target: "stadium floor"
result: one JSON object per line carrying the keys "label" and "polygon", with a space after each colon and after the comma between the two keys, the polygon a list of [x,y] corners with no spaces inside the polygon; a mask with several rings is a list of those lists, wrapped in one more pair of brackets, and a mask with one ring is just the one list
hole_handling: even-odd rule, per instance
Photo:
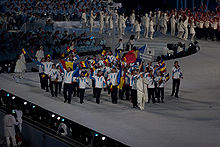
{"label": "stadium floor", "polygon": [[[40,90],[38,73],[33,73],[31,72],[25,73],[25,78],[18,84],[13,79],[13,74],[0,74],[0,88],[10,92],[42,107],[90,128],[126,144],[130,146],[147,147],[145,146],[154,147],[154,146],[161,147],[169,146],[170,147],[197,147],[195,146],[204,147],[210,146],[215,147],[220,147],[220,89],[220,70],[219,66],[220,60],[220,48],[219,50],[220,42],[202,41],[198,41],[201,49],[198,53],[190,56],[178,59],[183,70],[183,74],[184,78],[181,82],[179,99],[170,96],[171,92],[171,79],[167,84],[165,90],[165,104],[145,104],[145,111],[141,111],[137,109],[133,109],[130,102],[120,100],[117,105],[111,103],[110,97],[106,92],[102,91],[101,100],[101,104],[96,104],[94,98],[92,98],[92,90],[90,89],[86,90],[85,104],[79,104],[79,98],[73,98],[72,105],[63,103],[63,96],[58,96],[57,98],[51,97],[50,93]],[[170,73],[174,60],[165,61],[168,70]]]}

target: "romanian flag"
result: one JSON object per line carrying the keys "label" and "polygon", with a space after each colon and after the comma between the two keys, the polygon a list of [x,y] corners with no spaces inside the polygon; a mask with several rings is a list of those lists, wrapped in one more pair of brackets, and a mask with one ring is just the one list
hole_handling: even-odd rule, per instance
{"label": "romanian flag", "polygon": [[97,62],[95,59],[92,63],[92,65],[95,65]]}
{"label": "romanian flag", "polygon": [[85,68],[88,67],[87,61],[81,61],[80,63],[81,67]]}
{"label": "romanian flag", "polygon": [[67,68],[65,69],[70,68],[73,70],[73,62],[65,62],[65,66]]}
{"label": "romanian flag", "polygon": [[168,72],[165,76],[166,81],[167,81],[171,78],[170,77]]}
{"label": "romanian flag", "polygon": [[119,59],[119,52],[116,52],[115,56],[118,61]]}
{"label": "romanian flag", "polygon": [[24,54],[25,55],[27,53],[24,47],[22,50],[23,55]]}
{"label": "romanian flag", "polygon": [[103,50],[101,54],[103,55],[101,56],[106,56],[107,53],[106,50]]}
{"label": "romanian flag", "polygon": [[106,59],[102,62],[107,66],[109,62],[109,61],[110,60]]}
{"label": "romanian flag", "polygon": [[71,51],[69,46],[67,46],[67,52],[69,53]]}
{"label": "romanian flag", "polygon": [[126,74],[122,75],[122,69],[120,69],[117,79],[118,87],[118,89],[122,89],[124,85],[125,81],[125,75]]}
{"label": "romanian flag", "polygon": [[164,60],[162,59],[160,63],[160,65],[159,69],[162,73],[166,72],[166,68]]}

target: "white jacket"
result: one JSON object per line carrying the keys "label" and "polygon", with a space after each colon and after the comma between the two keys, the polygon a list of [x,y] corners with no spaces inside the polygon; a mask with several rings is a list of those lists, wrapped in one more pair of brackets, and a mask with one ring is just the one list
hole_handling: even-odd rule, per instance
{"label": "white jacket", "polygon": [[111,84],[110,83],[114,86],[117,86],[118,82],[117,84],[117,79],[118,73],[117,72],[115,73],[111,73],[108,75],[107,84]]}
{"label": "white jacket", "polygon": [[180,67],[176,68],[177,67],[173,67],[172,70],[172,77],[175,79],[180,79],[182,76],[182,71]]}
{"label": "white jacket", "polygon": [[14,116],[10,114],[8,114],[4,116],[3,121],[4,135],[6,137],[10,137],[13,136],[11,137],[15,136],[15,125],[18,125],[18,121],[17,123],[16,120]]}
{"label": "white jacket", "polygon": [[79,88],[81,89],[85,89],[88,84],[89,87],[89,83],[87,77],[80,77],[79,79],[78,77]]}
{"label": "white jacket", "polygon": [[49,76],[51,81],[54,81],[58,79],[58,70],[56,69],[51,69],[48,74],[48,76]]}
{"label": "white jacket", "polygon": [[147,79],[147,84],[148,88],[155,88],[155,84],[154,79],[150,76],[148,76]]}
{"label": "white jacket", "polygon": [[98,77],[100,76],[93,76],[93,77],[95,81],[95,88],[103,88],[106,82],[105,83],[105,78],[102,76]]}

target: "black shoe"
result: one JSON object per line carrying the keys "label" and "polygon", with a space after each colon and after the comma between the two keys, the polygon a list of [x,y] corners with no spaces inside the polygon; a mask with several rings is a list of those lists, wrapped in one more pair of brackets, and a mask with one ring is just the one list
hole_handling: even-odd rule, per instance
{"label": "black shoe", "polygon": [[71,104],[71,102],[68,102],[68,104]]}
{"label": "black shoe", "polygon": [[66,100],[63,102],[66,103],[68,101]]}
{"label": "black shoe", "polygon": [[179,98],[178,95],[175,95],[176,98]]}
{"label": "black shoe", "polygon": [[175,94],[173,93],[170,95],[173,96]]}

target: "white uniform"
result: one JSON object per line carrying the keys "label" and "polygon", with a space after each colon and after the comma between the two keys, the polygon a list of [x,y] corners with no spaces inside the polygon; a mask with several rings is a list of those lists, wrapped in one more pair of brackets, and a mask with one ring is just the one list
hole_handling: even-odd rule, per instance
{"label": "white uniform", "polygon": [[9,114],[8,114],[4,116],[3,120],[4,136],[6,137],[7,145],[9,147],[10,145],[10,139],[11,137],[12,141],[13,146],[16,146],[16,143],[15,134],[16,136],[15,131],[15,125],[19,124],[18,123],[13,115]]}
{"label": "white uniform", "polygon": [[135,13],[132,13],[129,19],[132,29],[131,30],[133,33],[135,22]]}
{"label": "white uniform", "polygon": [[160,31],[160,27],[161,15],[159,14],[161,14],[159,10],[157,16],[155,14],[156,18],[156,24],[155,24],[157,28],[156,27],[157,31]]}
{"label": "white uniform", "polygon": [[163,19],[162,17],[163,28],[162,33],[165,35],[167,32],[167,26],[168,18],[165,12]]}
{"label": "white uniform", "polygon": [[118,73],[117,72],[115,73],[110,73],[108,76],[107,83],[108,85],[111,84],[114,86],[117,86],[118,85],[117,81]]}
{"label": "white uniform", "polygon": [[154,25],[152,20],[151,20],[149,25],[150,31],[150,38],[153,39],[154,29]]}
{"label": "white uniform", "polygon": [[182,71],[180,67],[176,68],[175,65],[172,69],[172,75],[173,79],[180,79],[182,76]]}
{"label": "white uniform", "polygon": [[100,17],[99,23],[100,21],[100,28],[99,33],[102,34],[103,33],[104,23],[104,17],[105,19],[104,12],[102,10],[100,13],[99,19]]}
{"label": "white uniform", "polygon": [[145,14],[144,18],[143,16],[144,22],[144,37],[147,38],[148,38],[149,28],[149,19],[148,14]]}
{"label": "white uniform", "polygon": [[178,26],[178,36],[177,37],[181,39],[182,39],[183,34],[184,32],[183,25],[183,21],[181,21]]}
{"label": "white uniform", "polygon": [[79,88],[81,89],[85,89],[87,85],[88,87],[89,85],[89,83],[87,77],[80,77],[79,79],[78,77]]}
{"label": "white uniform", "polygon": [[23,54],[21,54],[19,59],[17,60],[14,72],[16,73],[20,73],[25,72],[26,68],[26,64],[25,66],[26,63],[25,58]]}
{"label": "white uniform", "polygon": [[190,31],[191,37],[191,41],[194,41],[194,37],[196,32],[195,33],[195,28],[196,28],[193,20],[190,25]]}
{"label": "white uniform", "polygon": [[171,28],[171,36],[174,37],[175,35],[176,23],[176,19],[174,18],[175,16],[173,14],[170,20]]}
{"label": "white uniform", "polygon": [[42,50],[38,50],[36,53],[36,54],[35,56],[40,63],[41,60],[44,56],[44,51]]}
{"label": "white uniform", "polygon": [[93,77],[95,81],[95,88],[103,88],[104,87],[106,82],[105,83],[105,78],[102,76],[98,77],[100,76],[95,76]]}
{"label": "white uniform", "polygon": [[18,126],[21,134],[22,131],[22,121],[23,123],[22,119],[23,113],[21,110],[15,110],[17,118],[16,116],[16,118],[18,122]]}
{"label": "white uniform", "polygon": [[139,39],[140,38],[141,26],[141,25],[136,19],[135,26],[136,38]]}
{"label": "white uniform", "polygon": [[186,19],[183,24],[185,34],[184,32],[184,38],[182,39],[187,40],[188,38],[188,17],[186,17]]}
{"label": "white uniform", "polygon": [[48,76],[49,76],[51,81],[55,81],[58,80],[58,70],[56,69],[51,69],[48,74]]}
{"label": "white uniform", "polygon": [[47,76],[48,75],[50,70],[51,70],[53,63],[51,62],[49,62],[45,61],[47,62],[42,62],[42,63],[44,67],[44,72]]}
{"label": "white uniform", "polygon": [[87,21],[86,13],[84,12],[83,12],[81,17],[82,29],[86,29],[86,25]]}
{"label": "white uniform", "polygon": [[96,15],[93,14],[93,11],[91,11],[90,20],[90,32],[93,32],[94,22],[95,17],[96,19]]}
{"label": "white uniform", "polygon": [[139,77],[137,81],[137,99],[138,105],[141,110],[144,110],[145,102],[146,102],[146,98],[144,94],[145,94],[144,83],[144,76],[143,78]]}
{"label": "white uniform", "polygon": [[105,19],[105,24],[106,32],[108,32],[109,26],[109,18],[110,18],[109,14],[106,14]]}
{"label": "white uniform", "polygon": [[120,31],[120,36],[123,35],[125,35],[126,22],[127,18],[122,15],[121,14],[119,19],[120,21],[119,25]]}

